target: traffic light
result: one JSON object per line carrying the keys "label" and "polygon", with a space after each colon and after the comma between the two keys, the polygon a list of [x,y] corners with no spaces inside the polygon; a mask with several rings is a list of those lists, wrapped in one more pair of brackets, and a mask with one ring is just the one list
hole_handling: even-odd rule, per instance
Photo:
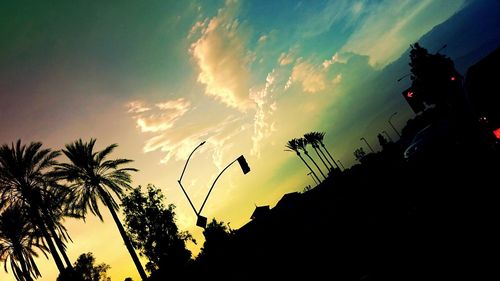
{"label": "traffic light", "polygon": [[425,109],[425,107],[422,96],[419,92],[415,91],[411,88],[409,88],[405,90],[401,93],[410,106],[415,113],[419,113]]}

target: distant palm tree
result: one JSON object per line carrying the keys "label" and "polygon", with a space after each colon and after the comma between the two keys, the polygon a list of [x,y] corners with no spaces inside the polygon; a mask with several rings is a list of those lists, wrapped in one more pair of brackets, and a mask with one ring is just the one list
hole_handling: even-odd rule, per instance
{"label": "distant palm tree", "polygon": [[[319,142],[315,133],[313,132],[309,133],[304,134],[304,139],[306,140],[307,144],[310,144],[313,148],[325,167],[329,170],[333,169],[333,167],[321,150],[322,155],[321,156],[319,150],[320,152]],[[326,164],[325,161],[326,160],[327,161],[329,165]],[[325,160],[324,160],[323,158],[325,158]]]}
{"label": "distant palm tree", "polygon": [[320,183],[321,182],[317,175],[316,174],[308,164],[305,160],[300,153],[297,141],[298,140],[294,138],[294,139],[288,141],[285,147],[289,149],[289,151],[292,151],[296,153],[297,155],[303,162],[311,172],[313,176],[317,179],[318,183]]}
{"label": "distant palm tree", "polygon": [[340,168],[334,159],[329,152],[325,145],[323,141],[324,140],[325,132],[314,132],[316,138],[318,142],[326,152],[332,161],[333,163],[337,168],[337,169],[341,169]]}
{"label": "distant palm tree", "polygon": [[306,148],[307,142],[304,138],[300,138],[298,139],[297,140],[297,145],[299,149],[303,151],[306,156],[310,159],[325,179],[326,179],[326,177],[324,173],[322,171],[317,164],[309,154]]}
{"label": "distant palm tree", "polygon": [[0,261],[4,262],[4,269],[7,273],[7,263],[9,263],[16,280],[21,281],[31,281],[41,276],[40,272],[34,260],[38,255],[35,250],[36,249],[44,253],[48,250],[41,242],[41,233],[32,224],[27,218],[24,210],[20,206],[13,205],[4,210],[0,216]]}
{"label": "distant palm tree", "polygon": [[51,178],[47,175],[47,171],[57,163],[55,159],[60,153],[49,149],[41,149],[42,144],[39,142],[32,142],[28,146],[22,145],[19,139],[14,146],[2,145],[0,148],[0,209],[7,206],[16,204],[25,208],[32,222],[42,234],[59,271],[63,272],[65,268],[52,239],[51,233],[56,233],[50,230],[51,226],[46,219],[50,217],[43,206],[48,188],[51,184]]}
{"label": "distant palm tree", "polygon": [[121,223],[116,212],[120,207],[111,194],[116,195],[120,200],[123,195],[123,188],[131,188],[130,185],[131,180],[129,172],[137,171],[137,169],[131,168],[119,168],[119,166],[132,162],[132,160],[122,159],[107,160],[106,158],[118,145],[113,144],[98,152],[94,152],[95,139],[91,139],[88,143],[84,142],[81,139],[69,144],[68,143],[62,151],[70,161],[70,163],[63,163],[58,165],[55,169],[55,175],[60,179],[66,180],[70,185],[76,198],[76,206],[79,206],[82,216],[85,217],[88,209],[93,214],[99,217],[102,221],[103,219],[98,206],[98,201],[101,201],[109,210],[115,222],[127,248],[142,279],[146,280],[147,276],[140,262],[132,244]]}

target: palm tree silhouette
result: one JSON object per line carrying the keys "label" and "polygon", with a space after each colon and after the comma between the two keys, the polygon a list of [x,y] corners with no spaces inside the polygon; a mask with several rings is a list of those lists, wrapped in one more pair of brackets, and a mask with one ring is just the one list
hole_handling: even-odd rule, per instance
{"label": "palm tree silhouette", "polygon": [[118,204],[112,196],[114,193],[120,200],[123,195],[123,188],[130,188],[131,178],[129,172],[139,171],[133,168],[119,168],[119,166],[132,162],[132,160],[126,159],[122,159],[106,160],[106,158],[117,146],[117,144],[113,144],[98,152],[94,152],[95,139],[91,139],[87,144],[80,139],[70,144],[67,144],[62,151],[71,163],[63,163],[56,166],[55,171],[55,175],[60,179],[66,180],[70,185],[76,198],[76,205],[80,210],[84,218],[88,210],[102,221],[103,219],[98,206],[98,201],[101,201],[109,210],[116,224],[126,246],[142,279],[146,280],[147,276],[140,262],[132,244],[121,223],[116,212],[119,208]]}
{"label": "palm tree silhouette", "polygon": [[334,159],[329,152],[325,145],[323,141],[324,140],[325,132],[313,132],[314,135],[315,133],[315,137],[318,142],[326,152],[332,161],[334,165],[335,165],[337,169],[340,169],[338,165]]}
{"label": "palm tree silhouette", "polygon": [[38,255],[35,249],[37,249],[44,254],[48,249],[41,243],[41,234],[37,229],[27,218],[24,210],[19,206],[13,205],[4,210],[0,216],[0,261],[4,262],[4,268],[7,273],[7,263],[10,263],[10,266],[16,280],[21,281],[33,281],[33,278],[41,277],[40,272],[34,260]]}
{"label": "palm tree silhouette", "polygon": [[321,182],[317,175],[316,174],[308,164],[305,160],[300,153],[299,148],[297,143],[297,139],[294,138],[294,139],[288,141],[285,147],[289,149],[289,151],[292,151],[296,153],[297,155],[303,162],[311,172],[313,176],[317,179],[318,183],[320,183]]}
{"label": "palm tree silhouette", "polygon": [[[333,168],[332,164],[331,164],[321,150],[321,155],[322,153],[323,157],[320,155],[319,149],[320,151],[319,142],[315,133],[313,132],[311,132],[309,133],[304,134],[304,138],[307,143],[307,144],[311,144],[311,145],[322,162],[325,167],[329,170],[333,169]],[[325,159],[328,163],[329,165],[326,164]],[[324,156],[325,160],[323,159]]]}
{"label": "palm tree silhouette", "polygon": [[[28,146],[22,145],[19,139],[15,145],[8,146],[4,144],[0,148],[0,209],[7,206],[16,204],[25,208],[32,222],[42,234],[59,271],[63,272],[65,268],[53,242],[53,238],[49,232],[51,225],[47,223],[49,215],[43,206],[44,198],[52,181],[51,177],[47,175],[47,170],[52,167],[57,163],[55,159],[60,153],[49,149],[41,149],[42,144],[39,142],[32,142]],[[55,231],[50,230],[50,233],[55,233]]]}
{"label": "palm tree silhouette", "polygon": [[303,151],[306,156],[310,159],[325,179],[326,179],[326,177],[322,171],[317,164],[309,154],[306,148],[307,142],[304,138],[301,138],[297,139],[297,145],[299,149]]}
{"label": "palm tree silhouette", "polygon": [[[44,198],[42,206],[46,215],[45,220],[49,231],[54,240],[56,245],[68,268],[72,269],[73,267],[66,253],[66,247],[65,242],[72,241],[66,229],[62,223],[63,217],[83,218],[72,210],[71,209],[71,203],[74,202],[73,195],[68,187],[60,185],[54,181],[44,195]],[[47,174],[53,176],[52,171]]]}

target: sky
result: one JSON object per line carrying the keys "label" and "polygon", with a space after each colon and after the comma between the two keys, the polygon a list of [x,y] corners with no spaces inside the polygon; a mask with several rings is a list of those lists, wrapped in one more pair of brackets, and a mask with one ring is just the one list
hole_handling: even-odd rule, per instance
{"label": "sky", "polygon": [[[177,183],[187,157],[200,142],[207,141],[191,158],[182,182],[198,209],[220,169],[243,154],[251,167],[251,172],[244,176],[236,165],[227,170],[217,183],[203,211],[204,216],[230,223],[231,228],[237,229],[247,222],[256,205],[275,205],[282,195],[314,184],[300,160],[292,153],[284,151],[285,142],[310,131],[324,131],[330,152],[347,167],[355,164],[353,150],[364,145],[359,139],[364,136],[378,151],[376,133],[384,130],[395,139],[396,135],[385,121],[396,110],[393,122],[399,130],[412,114],[398,93],[390,96],[362,87],[403,55],[413,42],[475,1],[455,0],[410,0],[252,1],[1,1],[0,9],[0,143],[40,141],[47,147],[60,149],[74,140],[96,138],[99,150],[115,142],[119,145],[113,156],[131,159],[139,172],[133,174],[133,186],[152,184],[162,189],[168,203],[176,204],[177,222],[181,229],[190,231],[198,241],[198,245],[188,245],[195,255],[203,243],[201,229],[195,226],[195,216]],[[140,280],[109,213],[103,208],[104,222],[89,216],[86,222],[68,219],[65,224],[73,240],[67,247],[72,262],[83,252],[93,252],[97,260],[112,265],[109,273],[113,280],[122,280],[129,276]],[[42,257],[37,259],[44,281],[56,279],[57,270],[53,262]],[[12,275],[1,271],[0,281],[12,281]],[[407,69],[393,77],[393,81],[407,73]]]}

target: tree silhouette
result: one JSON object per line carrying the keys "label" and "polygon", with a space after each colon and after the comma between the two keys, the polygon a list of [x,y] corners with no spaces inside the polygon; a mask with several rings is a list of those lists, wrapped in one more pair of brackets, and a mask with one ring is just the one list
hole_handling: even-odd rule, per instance
{"label": "tree silhouette", "polygon": [[298,148],[304,152],[304,153],[313,163],[322,175],[325,180],[326,178],[326,177],[322,171],[317,164],[309,154],[306,148],[307,142],[304,138],[300,138],[298,139],[297,140],[297,144]]}
{"label": "tree silhouette", "polygon": [[302,156],[300,153],[298,145],[298,140],[294,138],[294,139],[288,141],[285,147],[289,149],[289,151],[291,151],[295,152],[298,157],[300,158],[310,171],[317,180],[318,182],[322,182],[321,181],[317,175],[312,169]]}
{"label": "tree silhouette", "polygon": [[419,93],[422,97],[424,102],[428,104],[436,104],[436,106],[441,106],[457,97],[452,97],[453,93],[453,86],[459,80],[460,76],[456,70],[455,70],[453,61],[449,58],[441,54],[431,54],[417,43],[411,45],[410,60],[412,87],[413,91]]}
{"label": "tree silhouette", "polygon": [[324,143],[325,132],[314,132],[315,136],[315,137],[321,146],[326,152],[332,161],[332,163],[338,168],[336,169],[340,169],[333,157],[332,157],[330,153],[326,147]]}
{"label": "tree silhouette", "polygon": [[42,234],[59,271],[63,272],[65,268],[63,263],[56,249],[50,233],[55,234],[55,230],[51,229],[52,225],[47,223],[50,217],[44,205],[44,199],[49,191],[49,187],[54,184],[52,177],[48,176],[47,171],[57,163],[55,159],[60,153],[49,149],[41,149],[42,144],[39,142],[32,142],[28,146],[22,145],[19,139],[14,146],[2,145],[0,149],[0,209],[6,205],[11,205],[16,204],[26,209],[30,219]]}
{"label": "tree silhouette", "polygon": [[123,198],[122,203],[125,216],[125,224],[129,235],[135,247],[150,260],[146,265],[146,269],[150,272],[161,270],[163,273],[167,273],[171,276],[178,276],[190,260],[191,256],[191,252],[187,250],[185,245],[187,241],[194,241],[189,233],[185,232],[180,232],[175,222],[175,206],[171,204],[165,207],[163,203],[164,197],[160,189],[152,185],[148,185],[146,194],[141,192],[141,187],[133,188],[132,191]]}
{"label": "tree silhouette", "polygon": [[27,218],[24,210],[19,206],[14,205],[9,207],[0,214],[0,260],[5,263],[4,269],[7,273],[7,264],[8,262],[17,281],[32,281],[33,278],[42,277],[34,260],[38,255],[34,249],[37,249],[44,253],[48,250],[41,242],[41,233],[32,224]]}
{"label": "tree silhouette", "polygon": [[357,161],[361,162],[366,155],[366,153],[362,147],[361,147],[357,149],[353,153]]}
{"label": "tree silhouette", "polygon": [[107,276],[107,272],[111,267],[104,263],[99,264],[95,266],[95,258],[91,252],[80,255],[74,265],[74,269],[70,276],[60,275],[57,279],[57,281],[111,281],[111,278]]}
{"label": "tree silhouette", "polygon": [[137,171],[137,169],[131,168],[118,168],[133,161],[125,159],[106,160],[109,155],[118,145],[113,144],[98,152],[94,152],[95,139],[91,139],[88,143],[80,139],[70,144],[67,144],[62,151],[66,157],[70,160],[70,163],[62,163],[57,165],[55,169],[54,174],[57,178],[66,180],[70,185],[74,194],[76,202],[75,206],[79,208],[82,217],[85,217],[88,209],[93,214],[99,217],[102,221],[103,219],[98,206],[98,201],[101,201],[109,210],[114,220],[128,250],[140,275],[143,280],[148,278],[140,262],[132,244],[125,231],[120,221],[116,212],[120,208],[112,194],[116,195],[120,200],[123,195],[123,188],[130,188],[130,184],[131,180],[129,172]]}
{"label": "tree silhouette", "polygon": [[385,148],[389,142],[383,135],[379,133],[377,136],[380,146],[384,149],[385,149]]}
{"label": "tree silhouette", "polygon": [[203,232],[205,237],[205,241],[202,248],[197,260],[204,262],[208,259],[214,260],[216,256],[220,256],[228,246],[228,243],[231,237],[231,233],[229,230],[228,226],[225,225],[223,221],[219,222],[214,218],[206,227]]}
{"label": "tree silhouette", "polygon": [[[320,155],[319,150],[320,150],[319,143],[317,136],[314,132],[310,132],[312,133],[308,133],[304,134],[304,138],[307,143],[311,145],[322,162],[325,167],[329,170],[333,169],[333,167],[331,163],[326,158],[324,154],[323,153],[323,157]],[[326,164],[324,159],[323,158],[324,156],[329,165]]]}

